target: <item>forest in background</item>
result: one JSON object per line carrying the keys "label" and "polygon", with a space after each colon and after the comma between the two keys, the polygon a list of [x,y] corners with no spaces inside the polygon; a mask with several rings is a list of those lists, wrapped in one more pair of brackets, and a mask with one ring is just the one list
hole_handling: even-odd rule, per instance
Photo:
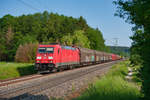
{"label": "forest in background", "polygon": [[[36,49],[38,44],[46,44],[50,43],[55,42],[59,43],[63,45],[67,45],[71,46],[73,45],[96,50],[109,52],[109,48],[104,44],[105,40],[103,38],[101,31],[97,28],[95,29],[89,26],[84,18],[81,15],[79,18],[75,18],[57,14],[58,13],[50,13],[46,11],[42,12],[44,13],[38,13],[18,16],[6,15],[1,18],[0,19],[0,61],[9,61],[28,62],[32,62],[34,61]],[[21,61],[18,59],[22,59]]]}
{"label": "forest in background", "polygon": [[107,46],[110,48],[110,52],[116,54],[126,57],[129,57],[130,55],[130,48],[125,46]]}

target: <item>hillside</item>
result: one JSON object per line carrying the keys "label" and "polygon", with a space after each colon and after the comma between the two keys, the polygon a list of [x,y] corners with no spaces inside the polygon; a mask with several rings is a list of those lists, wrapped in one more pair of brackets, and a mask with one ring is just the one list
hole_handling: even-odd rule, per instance
{"label": "hillside", "polygon": [[110,48],[110,52],[124,56],[127,56],[128,57],[130,53],[130,49],[129,51],[130,48],[125,46],[116,46],[118,47],[114,46],[107,46]]}

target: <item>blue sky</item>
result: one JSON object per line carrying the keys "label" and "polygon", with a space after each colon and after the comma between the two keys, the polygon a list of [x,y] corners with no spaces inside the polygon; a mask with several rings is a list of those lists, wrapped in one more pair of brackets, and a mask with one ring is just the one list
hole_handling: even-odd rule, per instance
{"label": "blue sky", "polygon": [[112,4],[113,0],[1,0],[0,3],[0,17],[2,17],[7,14],[10,14],[14,16],[19,16],[23,14],[33,14],[37,12],[42,12],[45,10],[49,11],[47,12],[52,12],[65,15],[68,16],[72,16],[78,18],[79,16],[83,16],[91,27],[96,28],[98,27],[102,33],[105,40],[106,40],[105,43],[107,45],[114,45],[115,41],[114,37],[115,38],[118,38],[118,45],[121,46],[131,46],[131,41],[128,37],[132,35],[131,26],[131,25],[124,22],[124,20],[114,16],[116,9],[115,5]]}

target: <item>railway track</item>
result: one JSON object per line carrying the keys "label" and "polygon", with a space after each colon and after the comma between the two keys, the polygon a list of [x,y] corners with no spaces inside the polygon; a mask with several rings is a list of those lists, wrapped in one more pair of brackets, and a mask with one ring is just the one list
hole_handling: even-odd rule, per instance
{"label": "railway track", "polygon": [[[25,81],[30,80],[37,78],[48,76],[50,75],[48,74],[32,74],[34,75],[29,75],[16,78],[8,79],[4,80],[0,80],[0,87],[3,86],[7,86],[13,84],[14,84]],[[83,67],[78,67],[80,68],[71,69],[73,70],[78,69]],[[53,75],[52,74],[56,74],[56,72],[54,73],[53,72],[49,74]],[[65,70],[66,72],[70,70]],[[59,73],[61,73],[60,71]],[[89,65],[88,64],[88,66],[89,66]]]}
{"label": "railway track", "polygon": [[44,75],[36,74],[32,74],[34,75],[29,75],[17,78],[12,79],[0,80],[0,87],[3,86],[7,86],[7,85],[16,83],[28,80],[41,77]]}
{"label": "railway track", "polygon": [[[28,94],[30,94],[34,95],[40,93],[40,92],[50,88],[55,87],[61,84],[62,83],[72,80],[76,79],[85,75],[88,74],[92,73],[98,70],[100,70],[111,67],[111,65],[115,64],[115,63],[119,61],[114,61],[112,62],[102,64],[94,65],[93,65],[89,67],[83,67],[78,69],[74,69],[74,73],[73,71],[72,73],[73,70],[68,70],[68,72],[70,74],[65,74],[57,73],[51,74],[53,75],[47,75],[46,77],[48,78],[44,78],[46,76],[41,77],[42,76],[38,77],[37,76],[38,80],[42,80],[40,81],[34,81],[27,83],[29,84],[25,84],[12,88],[8,88],[6,87],[0,90],[0,98],[11,99],[16,99],[20,100],[22,98],[28,97],[27,93]],[[60,74],[60,75],[55,75],[55,78],[54,76],[53,78],[54,74]],[[63,72],[66,73],[67,71]],[[32,79],[31,77],[30,79]]]}

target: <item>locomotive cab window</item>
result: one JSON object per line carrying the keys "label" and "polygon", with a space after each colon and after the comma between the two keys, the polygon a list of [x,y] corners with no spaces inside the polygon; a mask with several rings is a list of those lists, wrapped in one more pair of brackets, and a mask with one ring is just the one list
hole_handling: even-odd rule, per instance
{"label": "locomotive cab window", "polygon": [[38,47],[38,52],[41,53],[45,53],[45,48],[44,47],[40,47],[39,49]]}
{"label": "locomotive cab window", "polygon": [[39,49],[38,47],[38,52],[41,53],[53,53],[54,52],[54,48],[52,47],[40,47]]}
{"label": "locomotive cab window", "polygon": [[47,47],[46,50],[47,53],[53,53],[54,52],[54,48],[52,47]]}

